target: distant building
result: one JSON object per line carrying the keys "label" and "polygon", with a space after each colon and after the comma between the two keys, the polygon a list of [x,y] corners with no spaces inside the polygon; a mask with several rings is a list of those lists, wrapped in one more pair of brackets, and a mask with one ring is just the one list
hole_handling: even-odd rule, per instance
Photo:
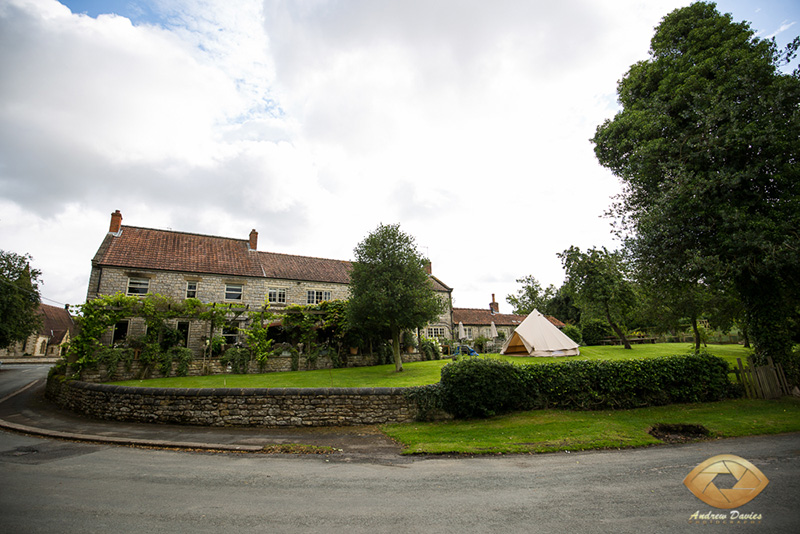
{"label": "distant building", "polygon": [[[471,340],[480,337],[492,339],[491,326],[493,322],[499,338],[508,339],[518,325],[526,319],[527,315],[507,314],[499,314],[499,305],[495,299],[495,294],[492,294],[492,300],[487,308],[481,309],[459,308],[453,308],[453,324],[456,338],[458,333],[459,324],[463,325],[465,335],[464,339]],[[548,320],[560,329],[564,327],[564,323],[553,317],[547,316]]]}
{"label": "distant building", "polygon": [[41,318],[42,325],[38,332],[30,336],[23,342],[19,342],[5,349],[0,349],[0,357],[8,358],[27,357],[56,357],[60,356],[65,345],[76,332],[76,326],[70,314],[65,308],[52,306],[44,304],[40,304],[38,311]]}

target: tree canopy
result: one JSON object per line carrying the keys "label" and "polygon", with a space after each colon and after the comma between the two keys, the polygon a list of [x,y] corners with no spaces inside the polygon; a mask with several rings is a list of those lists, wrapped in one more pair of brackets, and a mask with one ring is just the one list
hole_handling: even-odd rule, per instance
{"label": "tree canopy", "polygon": [[720,14],[713,3],[698,2],[665,16],[651,41],[650,59],[634,64],[617,85],[621,111],[598,127],[593,140],[597,159],[621,179],[625,188],[614,208],[626,246],[638,264],[647,264],[651,273],[663,273],[663,284],[678,275],[686,284],[694,280],[735,287],[744,307],[748,329],[759,353],[780,357],[791,350],[790,318],[797,308],[800,273],[800,72],[785,75],[778,68],[793,58],[800,43],[799,37],[781,52],[772,40],[758,39],[747,23],[733,22],[731,16]]}
{"label": "tree canopy", "polygon": [[515,281],[522,286],[515,295],[508,295],[505,300],[512,305],[514,314],[525,315],[529,314],[535,309],[541,312],[545,312],[546,305],[557,295],[557,290],[552,284],[545,289],[533,275],[528,275]]}
{"label": "tree canopy", "polygon": [[626,349],[632,349],[621,327],[625,315],[636,303],[636,293],[628,278],[627,268],[620,252],[609,252],[604,247],[600,249],[593,248],[583,252],[574,246],[557,255],[561,258],[567,277],[565,284],[571,288],[581,309],[592,311],[602,316],[620,339]]}
{"label": "tree canopy", "polygon": [[41,272],[30,265],[32,258],[28,255],[20,255],[15,253],[0,250],[0,348],[8,347],[14,343],[26,340],[29,336],[37,331],[41,324],[41,319],[38,313],[40,302],[38,283]]}
{"label": "tree canopy", "polygon": [[360,327],[385,331],[391,335],[396,371],[403,371],[400,350],[400,339],[403,331],[422,327],[435,320],[443,308],[443,303],[433,288],[432,282],[425,269],[426,260],[417,251],[414,238],[400,230],[399,225],[381,225],[354,248],[355,259],[350,276],[350,298],[348,308],[348,316],[351,324]]}

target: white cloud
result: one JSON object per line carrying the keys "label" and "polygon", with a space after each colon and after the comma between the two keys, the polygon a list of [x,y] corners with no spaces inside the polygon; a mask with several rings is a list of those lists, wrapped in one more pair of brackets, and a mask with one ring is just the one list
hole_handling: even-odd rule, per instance
{"label": "white cloud", "polygon": [[485,307],[493,292],[506,312],[505,296],[516,291],[515,279],[532,273],[544,284],[560,284],[563,275],[556,254],[570,246],[612,245],[608,223],[600,218],[619,188],[616,179],[597,165],[589,140],[598,124],[614,114],[616,82],[633,62],[645,58],[653,28],[665,14],[689,0],[531,2],[526,0],[482,1],[292,1],[151,0],[142,12],[157,14],[146,22],[113,15],[77,16],[53,0],[8,0],[0,5],[0,238],[3,247],[31,253],[44,271],[45,295],[74,303],[84,299],[90,260],[107,229],[109,213],[120,208],[127,224],[246,238],[251,228],[258,228],[260,249],[347,259],[357,243],[380,223],[399,222],[433,261],[434,273],[453,288],[458,306]]}

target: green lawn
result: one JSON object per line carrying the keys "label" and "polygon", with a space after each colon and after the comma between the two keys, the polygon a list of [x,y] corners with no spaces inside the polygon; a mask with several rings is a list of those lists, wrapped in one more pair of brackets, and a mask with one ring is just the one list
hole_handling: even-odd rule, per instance
{"label": "green lawn", "polygon": [[481,420],[385,425],[382,431],[404,445],[404,454],[436,454],[447,453],[470,454],[526,453],[647,446],[662,443],[647,432],[656,423],[687,424],[701,424],[711,432],[711,437],[730,437],[800,431],[800,398],[785,397],[779,400],[752,400],[740,399],[712,403],[675,405],[628,410],[579,412],[559,410],[541,410],[517,413]]}
{"label": "green lawn", "polygon": [[[404,363],[404,373],[395,373],[393,364],[379,366],[324,370],[238,375],[234,374],[121,381],[113,384],[131,386],[189,388],[219,388],[223,387],[246,388],[287,387],[404,387],[431,384],[439,381],[441,368],[451,360]],[[619,346],[604,346],[582,347],[580,357],[544,358],[509,356],[494,354],[485,355],[521,364],[554,362],[580,359],[593,360],[611,360],[645,358],[688,353],[691,345],[684,343],[635,345],[632,350],[626,350]],[[709,345],[708,351],[725,359],[733,367],[737,357],[744,359],[752,352],[738,345]]]}
{"label": "green lawn", "polygon": [[113,384],[132,386],[184,388],[220,388],[224,387],[241,388],[292,387],[306,388],[347,387],[405,387],[435,383],[439,381],[441,368],[451,360],[407,363],[403,365],[404,371],[396,374],[394,364],[377,366],[290,372],[280,372],[260,374],[234,374],[188,377],[177,377],[141,380],[130,380],[117,382]]}

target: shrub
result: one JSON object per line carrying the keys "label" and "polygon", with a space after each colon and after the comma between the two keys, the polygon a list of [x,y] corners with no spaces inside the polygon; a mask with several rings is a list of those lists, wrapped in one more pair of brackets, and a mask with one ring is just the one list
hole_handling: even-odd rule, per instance
{"label": "shrub", "polygon": [[486,351],[486,344],[492,340],[487,337],[483,336],[479,336],[473,340],[473,344],[477,352],[482,353]]}
{"label": "shrub", "polygon": [[612,335],[613,334],[608,324],[602,320],[593,319],[581,323],[581,332],[584,345],[599,345],[603,339]]}
{"label": "shrub", "polygon": [[426,338],[423,337],[419,345],[419,350],[423,355],[425,360],[441,360],[441,350],[438,342],[436,339]]}
{"label": "shrub", "polygon": [[562,328],[562,332],[575,342],[579,344],[583,343],[583,339],[582,334],[580,329],[574,325],[568,324]]}
{"label": "shrub", "polygon": [[459,360],[442,368],[442,408],[458,418],[485,417],[517,410],[540,408],[585,409],[621,409],[679,403],[716,401],[736,395],[736,391],[728,379],[728,364],[722,359],[705,353],[638,360],[608,361],[593,361],[579,360],[559,363],[518,365],[503,361],[477,358]]}
{"label": "shrub", "polygon": [[249,365],[252,358],[252,355],[250,351],[244,348],[237,347],[233,347],[226,350],[224,354],[220,358],[220,363],[224,366],[229,365],[231,368],[231,372],[235,374],[246,374],[249,369]]}
{"label": "shrub", "polygon": [[442,406],[444,410],[459,418],[486,417],[518,409],[526,404],[526,390],[522,367],[500,360],[484,358],[462,358],[443,367],[441,374],[441,389]]}
{"label": "shrub", "polygon": [[430,419],[437,412],[443,410],[442,393],[442,388],[440,383],[435,384],[406,388],[404,392],[407,398],[411,400],[415,403],[417,409],[416,420],[423,421]]}

